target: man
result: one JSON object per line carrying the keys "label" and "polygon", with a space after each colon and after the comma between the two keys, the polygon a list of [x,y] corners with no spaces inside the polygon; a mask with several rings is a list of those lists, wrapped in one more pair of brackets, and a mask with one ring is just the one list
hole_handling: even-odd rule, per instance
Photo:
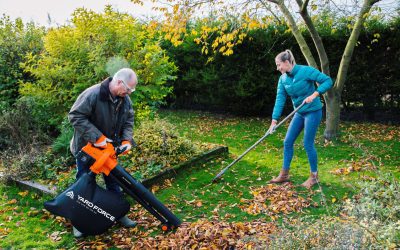
{"label": "man", "polygon": [[[120,149],[126,149],[122,154],[126,154],[131,148],[133,143],[133,135],[134,113],[129,95],[134,92],[137,84],[137,77],[134,71],[128,68],[122,68],[112,77],[110,77],[100,83],[90,87],[80,94],[70,110],[68,117],[74,128],[74,134],[70,144],[71,151],[74,156],[90,141],[95,147],[105,148],[108,142],[112,142],[115,145],[119,145]],[[122,195],[119,185],[108,176],[103,175],[107,189],[118,194]],[[76,161],[77,167],[77,179],[84,173],[89,171],[88,167],[77,159]],[[125,227],[135,227],[137,223],[125,216],[118,221]],[[73,228],[73,233],[75,237],[81,237],[84,235],[75,228]]]}

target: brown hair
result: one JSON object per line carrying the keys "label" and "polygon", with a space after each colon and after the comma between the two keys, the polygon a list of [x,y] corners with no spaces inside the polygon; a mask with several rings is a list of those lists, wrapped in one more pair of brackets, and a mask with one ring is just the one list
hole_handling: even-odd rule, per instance
{"label": "brown hair", "polygon": [[278,59],[282,62],[289,61],[292,65],[296,64],[295,59],[291,51],[287,49],[287,50],[284,51],[280,53],[276,56],[276,59]]}

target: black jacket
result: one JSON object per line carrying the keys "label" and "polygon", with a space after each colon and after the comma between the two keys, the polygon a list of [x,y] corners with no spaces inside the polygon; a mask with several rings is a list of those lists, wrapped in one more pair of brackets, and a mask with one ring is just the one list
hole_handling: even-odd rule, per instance
{"label": "black jacket", "polygon": [[101,83],[90,87],[80,94],[71,109],[68,116],[69,120],[74,128],[74,135],[71,141],[70,147],[71,151],[74,156],[79,152],[79,150],[89,142],[94,143],[104,134],[108,138],[119,143],[124,140],[128,140],[134,145],[133,138],[134,111],[132,107],[132,103],[129,96],[122,97],[117,97],[114,102],[109,89],[109,84],[113,78],[109,77]]}

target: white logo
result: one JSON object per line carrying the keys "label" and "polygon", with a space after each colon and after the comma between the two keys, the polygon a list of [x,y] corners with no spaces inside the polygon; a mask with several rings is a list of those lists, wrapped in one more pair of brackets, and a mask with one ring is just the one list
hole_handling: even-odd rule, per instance
{"label": "white logo", "polygon": [[66,196],[71,197],[69,198],[74,199],[74,195],[73,191],[70,191],[66,193]]}
{"label": "white logo", "polygon": [[[82,197],[78,194],[78,197],[77,202],[84,206],[90,210],[95,214],[99,214],[102,215],[113,222],[115,221],[115,217],[101,208],[94,204],[90,201]],[[67,194],[68,196],[68,193]]]}

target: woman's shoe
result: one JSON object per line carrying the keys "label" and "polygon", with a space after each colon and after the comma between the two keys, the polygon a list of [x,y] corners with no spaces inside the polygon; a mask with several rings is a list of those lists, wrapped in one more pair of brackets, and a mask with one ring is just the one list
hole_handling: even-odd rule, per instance
{"label": "woman's shoe", "polygon": [[289,171],[290,170],[283,170],[283,168],[280,172],[279,176],[269,181],[269,183],[281,183],[286,182],[290,180]]}
{"label": "woman's shoe", "polygon": [[318,183],[318,174],[317,171],[314,175],[314,173],[311,173],[309,178],[302,184],[300,185],[309,189],[313,186]]}

